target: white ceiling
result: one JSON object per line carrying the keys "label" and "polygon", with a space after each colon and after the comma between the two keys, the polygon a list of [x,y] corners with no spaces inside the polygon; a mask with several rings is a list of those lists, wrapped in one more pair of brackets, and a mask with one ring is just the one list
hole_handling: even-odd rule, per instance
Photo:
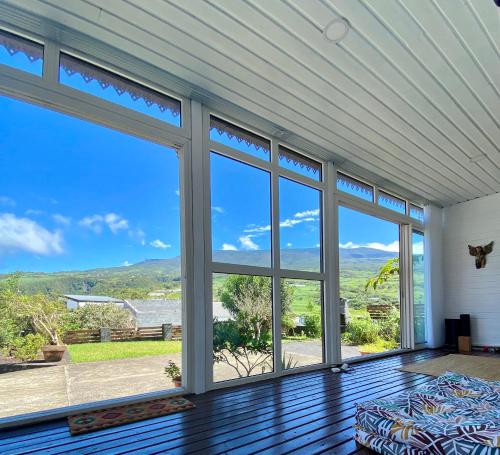
{"label": "white ceiling", "polygon": [[[420,196],[427,201],[447,205],[500,191],[500,11],[491,0],[135,0],[2,0],[126,51],[208,92],[225,99],[331,152],[342,168],[363,168]],[[328,42],[321,36],[325,25],[338,16],[346,18],[353,28],[338,46]],[[484,158],[475,164],[469,159],[484,154]]]}

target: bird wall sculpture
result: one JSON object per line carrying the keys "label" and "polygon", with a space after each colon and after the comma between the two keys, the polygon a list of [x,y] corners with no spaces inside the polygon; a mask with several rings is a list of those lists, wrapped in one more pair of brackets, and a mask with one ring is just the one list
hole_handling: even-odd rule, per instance
{"label": "bird wall sculpture", "polygon": [[475,246],[468,245],[470,255],[475,257],[476,259],[475,261],[476,269],[480,269],[485,267],[486,263],[486,256],[493,251],[494,242],[493,241],[484,246]]}

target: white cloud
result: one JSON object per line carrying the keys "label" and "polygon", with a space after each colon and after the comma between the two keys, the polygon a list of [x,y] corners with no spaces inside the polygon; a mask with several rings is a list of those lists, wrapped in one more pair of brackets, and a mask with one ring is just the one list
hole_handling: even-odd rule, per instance
{"label": "white cloud", "polygon": [[250,236],[240,236],[239,239],[242,248],[246,250],[258,250],[259,246],[251,240]]}
{"label": "white cloud", "polygon": [[419,255],[424,254],[424,245],[423,241],[419,241],[421,242],[414,243],[413,246],[413,254],[415,254]]}
{"label": "white cloud", "polygon": [[83,227],[87,228],[98,234],[102,232],[103,228],[103,217],[100,215],[93,215],[91,216],[87,216],[80,220],[78,224]]}
{"label": "white cloud", "polygon": [[129,221],[120,216],[112,212],[110,213],[103,215],[105,216],[97,214],[85,217],[79,221],[79,225],[89,229],[98,234],[102,233],[104,224],[110,229],[113,234],[116,234],[118,231],[128,229],[129,225]]}
{"label": "white cloud", "polygon": [[150,241],[150,245],[155,248],[163,249],[170,248],[171,246],[170,244],[166,244],[160,240],[158,239],[155,240],[151,242]]}
{"label": "white cloud", "polygon": [[339,248],[350,249],[354,249],[363,247],[375,249],[390,252],[399,252],[399,240],[394,241],[394,242],[387,244],[376,242],[371,242],[364,244],[357,244],[350,241],[344,244],[339,244]]}
{"label": "white cloud", "polygon": [[109,213],[105,215],[104,220],[113,234],[116,234],[119,230],[128,229],[129,225],[127,220],[118,215],[114,213]]}
{"label": "white cloud", "polygon": [[289,242],[285,245],[290,248],[291,246],[292,248],[293,244]]}
{"label": "white cloud", "polygon": [[52,217],[55,222],[62,225],[67,226],[69,226],[71,223],[71,218],[64,216],[60,214],[54,214]]}
{"label": "white cloud", "polygon": [[320,211],[319,209],[315,209],[313,210],[306,210],[302,212],[299,212],[295,213],[294,217],[296,218],[315,217],[319,216]]}
{"label": "white cloud", "polygon": [[223,213],[225,212],[223,208],[223,207],[216,206],[212,206],[212,210],[218,213]]}
{"label": "white cloud", "polygon": [[242,232],[249,233],[262,233],[264,232],[271,231],[271,227],[270,225],[264,226],[260,226],[252,225],[250,226]]}
{"label": "white cloud", "polygon": [[124,261],[122,265],[126,267],[133,265],[128,261]]}
{"label": "white cloud", "polygon": [[1,196],[0,194],[0,205],[8,206],[12,207],[16,205],[16,203],[12,198],[5,196]]}
{"label": "white cloud", "polygon": [[225,251],[238,251],[237,247],[231,244],[225,243],[222,246],[222,250]]}
{"label": "white cloud", "polygon": [[339,243],[339,247],[345,249],[351,249],[358,248],[361,246],[350,241],[346,242],[348,243],[344,243],[346,244]]}
{"label": "white cloud", "polygon": [[180,192],[178,188],[177,190],[176,188],[175,193],[177,196],[180,196]]}
{"label": "white cloud", "polygon": [[23,251],[42,255],[59,254],[63,252],[63,238],[60,231],[51,232],[29,218],[18,218],[13,214],[5,213],[0,215],[0,253],[3,252],[11,253],[17,251]]}

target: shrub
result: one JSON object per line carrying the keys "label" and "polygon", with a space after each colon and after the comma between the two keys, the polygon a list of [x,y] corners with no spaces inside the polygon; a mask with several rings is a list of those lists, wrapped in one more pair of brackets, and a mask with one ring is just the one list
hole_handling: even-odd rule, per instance
{"label": "shrub", "polygon": [[65,323],[66,327],[72,327],[80,329],[120,328],[135,328],[135,319],[131,312],[112,303],[105,304],[89,304],[70,312]]}
{"label": "shrub", "polygon": [[357,318],[353,319],[347,324],[346,331],[349,335],[350,343],[357,345],[373,343],[377,341],[379,333],[379,328],[377,322],[372,321],[370,317],[366,317],[364,318]]}
{"label": "shrub", "polygon": [[47,344],[47,339],[43,335],[39,334],[33,334],[31,333],[21,337],[16,338],[12,344],[12,350],[15,357],[23,361],[28,360],[35,360],[43,345]]}
{"label": "shrub", "polygon": [[305,331],[306,336],[310,338],[317,338],[321,337],[322,329],[321,320],[321,316],[317,314],[306,315],[304,319]]}
{"label": "shrub", "polygon": [[384,340],[391,342],[400,342],[400,315],[397,309],[393,308],[389,313],[386,319],[378,320],[379,330],[379,336]]}
{"label": "shrub", "polygon": [[292,313],[287,313],[282,316],[281,324],[282,328],[282,331],[287,334],[289,334],[296,326],[296,324],[294,316]]}

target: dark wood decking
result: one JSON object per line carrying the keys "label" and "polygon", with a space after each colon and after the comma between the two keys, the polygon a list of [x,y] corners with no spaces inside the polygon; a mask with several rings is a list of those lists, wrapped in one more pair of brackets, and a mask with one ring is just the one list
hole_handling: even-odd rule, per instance
{"label": "dark wood decking", "polygon": [[276,454],[289,453],[300,454],[333,453],[338,454],[369,453],[352,440],[355,403],[397,393],[429,381],[433,377],[397,371],[403,365],[444,355],[440,352],[427,350],[414,353],[408,353],[354,365],[352,373],[334,374],[328,369],[293,375],[281,378],[189,397],[197,405],[196,409],[74,437],[70,436],[65,420],[0,431],[0,454],[42,453],[47,454],[76,453],[81,454],[120,454],[124,453],[147,454],[159,453],[178,454],[196,453],[201,454],[223,453],[234,454]]}

